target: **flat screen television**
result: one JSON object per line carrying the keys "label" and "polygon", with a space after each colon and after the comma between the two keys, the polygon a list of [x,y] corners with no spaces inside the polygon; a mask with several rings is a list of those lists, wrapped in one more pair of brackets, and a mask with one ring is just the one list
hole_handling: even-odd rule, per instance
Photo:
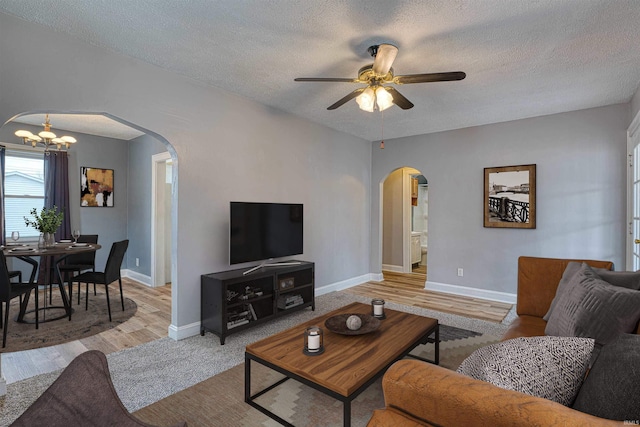
{"label": "flat screen television", "polygon": [[303,253],[303,204],[275,203],[237,202],[230,202],[230,264],[236,264],[248,262],[265,260],[301,254]]}

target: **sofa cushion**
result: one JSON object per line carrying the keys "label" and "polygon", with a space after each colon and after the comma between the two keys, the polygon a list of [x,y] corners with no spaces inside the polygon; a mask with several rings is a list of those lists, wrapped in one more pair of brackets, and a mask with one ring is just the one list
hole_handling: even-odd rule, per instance
{"label": "sofa cushion", "polygon": [[603,418],[615,420],[640,420],[640,357],[640,336],[631,334],[621,334],[613,341],[603,347],[576,398],[573,409]]}
{"label": "sofa cushion", "polygon": [[595,338],[597,345],[603,345],[615,338],[618,334],[633,332],[640,318],[640,291],[633,290],[611,285],[603,280],[586,264],[582,264],[579,270],[566,284],[566,288],[559,296],[549,318],[545,331],[545,335],[586,337]]}
{"label": "sofa cushion", "polygon": [[458,372],[476,379],[485,381],[505,389],[517,391],[533,396],[545,398],[567,406],[572,403],[583,381],[594,346],[594,339],[571,337],[524,337],[512,339],[478,349],[461,363]]}

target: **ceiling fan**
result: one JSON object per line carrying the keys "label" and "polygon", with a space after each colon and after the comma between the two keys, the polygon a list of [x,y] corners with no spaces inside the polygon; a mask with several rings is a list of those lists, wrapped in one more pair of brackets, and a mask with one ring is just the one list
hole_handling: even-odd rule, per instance
{"label": "ceiling fan", "polygon": [[374,63],[360,68],[357,78],[295,78],[294,81],[305,82],[341,82],[366,84],[366,87],[357,89],[350,93],[327,108],[333,111],[355,97],[360,109],[371,112],[377,109],[381,111],[394,104],[405,110],[411,108],[415,105],[394,88],[384,84],[405,84],[463,80],[467,75],[462,71],[394,76],[392,65],[398,53],[398,48],[390,44],[382,44],[369,47],[368,51],[374,59]]}

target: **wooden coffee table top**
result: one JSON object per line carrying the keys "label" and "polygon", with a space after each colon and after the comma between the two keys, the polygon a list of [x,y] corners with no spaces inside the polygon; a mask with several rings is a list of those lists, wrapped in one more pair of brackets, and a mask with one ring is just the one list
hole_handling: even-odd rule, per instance
{"label": "wooden coffee table top", "polygon": [[[350,313],[371,314],[371,305],[359,303],[353,303],[339,309],[249,345],[245,352],[344,396],[349,396],[388,365],[397,359],[408,349],[412,347],[429,332],[435,330],[438,320],[385,308],[386,319],[381,320],[380,329],[364,335],[348,336],[330,332],[324,325],[325,320],[333,315]],[[324,332],[324,354],[311,356],[303,355],[304,339],[304,332],[306,328],[314,325],[321,327]]]}

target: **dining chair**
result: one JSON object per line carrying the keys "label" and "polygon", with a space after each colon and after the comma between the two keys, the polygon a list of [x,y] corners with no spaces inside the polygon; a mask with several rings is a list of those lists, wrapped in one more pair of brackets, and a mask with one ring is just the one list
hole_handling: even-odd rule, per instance
{"label": "dining chair", "polygon": [[[16,297],[20,297],[20,310],[22,311],[26,309],[22,302],[22,295],[28,295],[33,290],[35,290],[35,320],[36,330],[39,326],[39,312],[38,285],[33,281],[38,264],[36,261],[28,258],[23,258],[23,260],[31,264],[33,269],[30,283],[19,283],[11,282],[4,253],[0,250],[0,326],[3,330],[3,342],[2,347],[6,348],[6,343],[9,319],[10,301]],[[3,317],[3,301],[4,303],[4,320]],[[29,300],[25,297],[25,303]]]}
{"label": "dining chair", "polygon": [[[69,292],[69,298],[70,304],[73,299],[72,294],[73,290],[72,283],[68,278],[75,273],[79,274],[88,270],[95,271],[95,261],[96,251],[92,251],[90,252],[83,252],[75,254],[70,254],[61,259],[65,263],[59,266],[60,271],[63,276],[63,282],[68,282]],[[80,235],[77,240],[78,243],[98,244],[98,235]],[[80,303],[80,284],[78,284],[78,306]],[[96,295],[96,286],[94,283],[94,295]]]}
{"label": "dining chair", "polygon": [[106,264],[104,272],[97,272],[93,271],[82,273],[69,279],[71,282],[86,283],[86,305],[85,309],[88,310],[88,298],[89,283],[105,285],[105,290],[109,316],[109,321],[112,321],[108,289],[110,284],[118,279],[121,298],[122,310],[125,311],[120,268],[129,243],[129,239],[117,242],[113,243]]}
{"label": "dining chair", "polygon": [[[11,271],[8,271],[9,277],[10,280],[17,277],[18,279],[18,283],[22,283],[22,272],[19,270],[15,270]],[[20,304],[22,304],[22,296],[20,296]],[[2,317],[0,311],[0,318]],[[1,323],[1,318],[0,320],[0,325]]]}

